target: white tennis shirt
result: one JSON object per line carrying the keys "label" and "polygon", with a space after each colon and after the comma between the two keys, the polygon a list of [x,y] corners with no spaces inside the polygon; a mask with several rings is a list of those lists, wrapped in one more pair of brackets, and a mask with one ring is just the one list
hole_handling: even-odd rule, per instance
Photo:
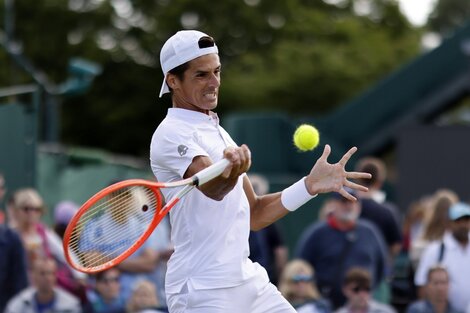
{"label": "white tennis shirt", "polygon": [[[445,246],[444,254],[442,260],[442,265],[447,269],[449,276],[449,301],[458,312],[465,312],[466,308],[470,305],[470,243],[465,248],[460,245],[450,232],[445,232],[443,239]],[[441,241],[437,240],[430,243],[423,253],[420,259],[415,275],[415,284],[418,286],[424,286],[427,281],[427,274],[430,268],[438,263]]]}
{"label": "white tennis shirt", "polygon": [[[171,237],[175,250],[168,263],[166,279],[166,293],[178,293],[189,280],[195,289],[211,289],[237,286],[254,276],[259,266],[248,259],[249,251],[248,239],[250,227],[250,211],[249,204],[243,189],[243,176],[241,176],[234,189],[220,201],[212,200],[195,188],[191,191],[170,211]],[[158,181],[180,181],[195,156],[208,156],[215,162],[221,160],[225,148],[237,145],[219,124],[219,120],[215,113],[208,115],[196,111],[174,108],[170,108],[165,118],[156,130],[152,138],[150,150],[151,167]],[[164,196],[167,201],[177,192],[177,188],[162,189]]]}

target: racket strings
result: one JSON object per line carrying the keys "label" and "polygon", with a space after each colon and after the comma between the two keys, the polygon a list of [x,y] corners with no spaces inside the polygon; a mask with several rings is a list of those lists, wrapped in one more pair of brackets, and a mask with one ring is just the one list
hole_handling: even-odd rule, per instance
{"label": "racket strings", "polygon": [[75,256],[76,263],[87,268],[100,266],[108,262],[121,255],[132,247],[148,228],[152,221],[157,210],[160,210],[161,206],[160,199],[155,194],[153,190],[142,186],[132,186],[117,190],[105,196],[94,205],[90,207],[77,223],[74,230],[71,235],[69,243],[69,248]]}
{"label": "racket strings", "polygon": [[[88,253],[88,257],[86,259],[87,266],[95,266],[103,262],[107,262],[117,254],[121,254],[130,247],[135,240],[140,237],[144,230],[136,231],[135,227],[141,227],[144,225],[149,224],[142,218],[142,215],[134,215],[133,217],[137,219],[137,224],[133,225],[134,231],[132,236],[126,236],[126,239],[122,238],[122,232],[129,231],[122,228],[132,226],[125,224],[133,218],[126,211],[128,209],[120,210],[116,208],[118,202],[121,208],[126,208],[135,204],[135,199],[129,194],[136,194],[135,190],[130,193],[125,192],[117,195],[112,195],[109,204],[112,208],[111,215],[116,225],[113,225],[102,230],[103,232],[107,232],[107,243],[101,243],[99,250],[106,250],[107,254],[103,254],[103,251],[99,251],[99,253]],[[140,209],[142,205],[147,206],[147,211],[152,207],[156,207],[151,203],[139,203],[135,209]],[[146,214],[149,218],[149,222],[153,218],[153,214]],[[85,250],[90,250],[89,247],[84,247]],[[112,229],[115,226],[120,229]],[[99,208],[102,210],[103,205]]]}

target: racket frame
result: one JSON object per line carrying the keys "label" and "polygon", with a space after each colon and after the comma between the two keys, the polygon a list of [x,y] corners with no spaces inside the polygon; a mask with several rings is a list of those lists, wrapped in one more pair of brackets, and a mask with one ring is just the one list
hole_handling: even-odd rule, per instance
{"label": "racket frame", "polygon": [[[72,218],[68,225],[64,234],[63,245],[66,261],[75,269],[81,272],[91,274],[106,270],[117,265],[127,258],[139,248],[140,248],[167,213],[178,203],[180,199],[195,187],[203,184],[220,175],[230,163],[227,159],[223,159],[206,168],[189,178],[173,182],[154,182],[142,179],[130,179],[118,182],[103,189],[87,200]],[[143,186],[151,189],[157,199],[157,203],[162,203],[162,196],[160,192],[161,188],[183,187],[167,202],[163,208],[156,208],[154,216],[144,233],[124,252],[118,256],[100,265],[88,267],[83,266],[74,261],[69,246],[70,239],[75,229],[75,226],[81,218],[88,210],[91,207],[106,196],[118,190],[133,186]]]}

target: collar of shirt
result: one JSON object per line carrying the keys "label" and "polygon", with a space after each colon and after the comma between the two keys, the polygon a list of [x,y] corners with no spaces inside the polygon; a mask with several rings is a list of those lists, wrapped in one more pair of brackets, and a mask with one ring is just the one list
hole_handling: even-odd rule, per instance
{"label": "collar of shirt", "polygon": [[[462,249],[462,247],[460,243],[456,240],[450,231],[446,231],[443,237],[443,241],[445,245],[446,249]],[[470,248],[470,244],[468,244],[466,249]],[[469,240],[470,238],[470,233],[469,235]]]}
{"label": "collar of shirt", "polygon": [[219,121],[218,115],[214,112],[210,111],[209,115],[196,111],[178,108],[170,108],[168,109],[168,113],[167,115],[171,117],[183,118],[187,120],[200,121],[214,121],[218,123]]}

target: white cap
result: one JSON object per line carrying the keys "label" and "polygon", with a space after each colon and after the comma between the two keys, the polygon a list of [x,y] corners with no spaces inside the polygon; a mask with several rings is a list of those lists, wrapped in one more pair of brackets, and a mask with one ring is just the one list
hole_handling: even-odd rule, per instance
{"label": "white cap", "polygon": [[203,37],[209,37],[208,35],[202,32],[194,30],[186,30],[178,32],[166,41],[161,50],[160,57],[160,61],[164,77],[159,96],[160,97],[164,94],[170,92],[168,85],[166,83],[166,77],[169,71],[185,63],[201,56],[214,53],[218,54],[218,47],[214,44],[213,46],[200,48],[198,42]]}

